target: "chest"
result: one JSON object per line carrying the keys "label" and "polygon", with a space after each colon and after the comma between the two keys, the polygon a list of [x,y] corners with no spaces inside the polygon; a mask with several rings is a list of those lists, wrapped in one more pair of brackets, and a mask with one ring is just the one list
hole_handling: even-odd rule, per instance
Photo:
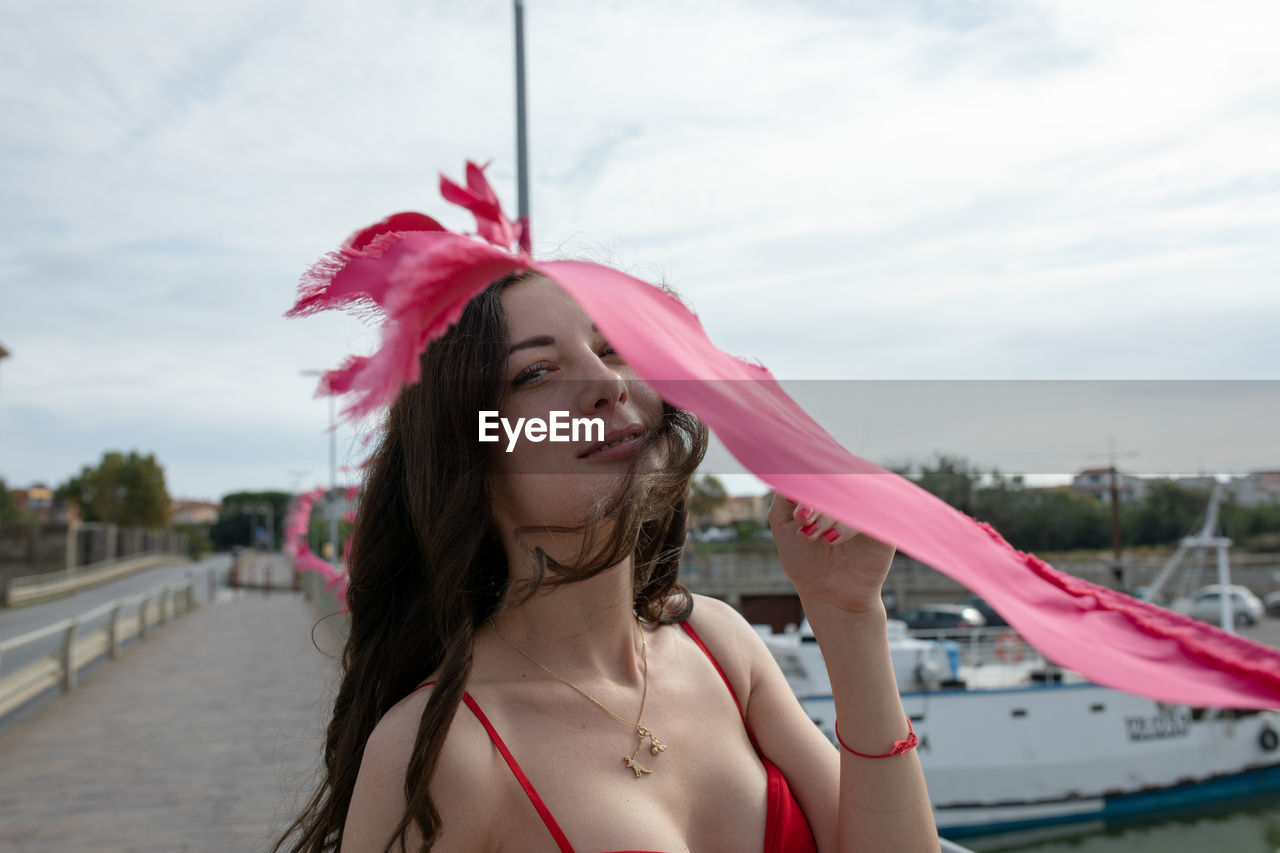
{"label": "chest", "polygon": [[[636,731],[570,691],[567,697],[539,689],[527,700],[497,715],[494,724],[549,815],[578,853],[633,850],[656,851],[755,851],[763,846],[767,808],[767,777],[736,708],[722,684],[669,684],[651,691],[643,723],[666,748],[654,755],[652,738],[638,739]],[[500,837],[509,840],[503,850],[554,851],[559,849],[543,817],[513,774],[503,787]]]}

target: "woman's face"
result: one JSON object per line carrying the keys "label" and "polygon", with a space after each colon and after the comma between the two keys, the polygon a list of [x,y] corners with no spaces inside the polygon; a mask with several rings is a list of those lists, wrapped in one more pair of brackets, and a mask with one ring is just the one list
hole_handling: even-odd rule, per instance
{"label": "woman's face", "polygon": [[[537,277],[505,287],[500,299],[506,322],[508,357],[500,369],[504,398],[498,404],[499,418],[506,420],[488,431],[498,439],[489,445],[494,518],[505,531],[524,525],[576,525],[581,523],[594,502],[618,487],[635,451],[634,437],[655,428],[662,420],[662,402],[656,393],[640,380],[595,328],[589,316],[567,292],[546,278]],[[536,440],[525,431],[531,420],[552,424],[552,412],[567,413],[556,416],[568,441]],[[603,422],[603,442],[598,428],[580,428],[575,438],[570,423],[575,419],[598,419]],[[514,441],[507,431],[516,429],[522,417],[525,421]],[[646,459],[637,471],[651,470],[652,460]]]}

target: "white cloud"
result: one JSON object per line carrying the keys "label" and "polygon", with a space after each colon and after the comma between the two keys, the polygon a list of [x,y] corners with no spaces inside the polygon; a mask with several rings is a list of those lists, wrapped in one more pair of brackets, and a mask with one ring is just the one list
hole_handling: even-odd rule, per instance
{"label": "white cloud", "polygon": [[[1280,313],[1276,294],[1280,119],[1273,40],[1280,13],[1270,2],[1162,3],[1159,8],[1104,2],[965,3],[546,3],[526,3],[534,228],[539,251],[589,255],[680,288],[720,346],[794,377],[1274,377],[1280,349],[1266,322]],[[129,435],[209,434],[275,436],[253,467],[230,439],[218,464],[212,438],[194,453],[174,439],[166,462],[174,491],[212,496],[246,483],[286,485],[300,447],[322,442],[323,408],[297,373],[373,346],[372,332],[348,318],[281,319],[299,272],[356,228],[398,209],[424,209],[458,229],[471,223],[437,199],[436,172],[459,176],[464,158],[495,159],[490,175],[510,210],[515,210],[510,4],[378,1],[361,7],[246,2],[192,7],[145,3],[4,10],[0,25],[0,162],[0,339],[15,355],[0,365],[0,473],[15,482],[56,479]],[[67,426],[57,447],[42,442],[56,423]]]}

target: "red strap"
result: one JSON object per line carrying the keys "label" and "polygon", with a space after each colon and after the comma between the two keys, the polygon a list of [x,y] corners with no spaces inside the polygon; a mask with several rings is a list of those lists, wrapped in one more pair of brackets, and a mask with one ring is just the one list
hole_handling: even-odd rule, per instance
{"label": "red strap", "polygon": [[744,727],[754,747],[766,770],[767,780],[767,808],[764,850],[768,853],[817,853],[811,829],[781,770],[764,755],[747,721],[732,685],[716,659],[687,620],[680,625],[699,647],[711,662],[728,688],[743,719]]}
{"label": "red strap", "polygon": [[708,658],[726,685],[743,721],[744,726],[751,742],[758,755],[762,755],[760,748],[752,731],[747,721],[746,716],[730,681],[714,656],[691,625],[687,621],[679,623],[681,626]]}
{"label": "red strap", "polygon": [[[574,849],[522,769],[491,723],[470,694],[464,692],[463,700],[485,729],[493,743],[504,759],[559,847],[562,853],[574,853]],[[415,690],[436,682],[425,682]]]}

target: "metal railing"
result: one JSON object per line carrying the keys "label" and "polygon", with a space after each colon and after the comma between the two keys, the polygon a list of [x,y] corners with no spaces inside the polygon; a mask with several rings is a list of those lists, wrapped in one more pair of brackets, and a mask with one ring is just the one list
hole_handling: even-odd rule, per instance
{"label": "metal railing", "polygon": [[[79,670],[105,654],[111,659],[118,657],[124,644],[133,637],[146,638],[153,628],[196,607],[194,581],[189,578],[181,584],[167,584],[134,596],[118,598],[81,614],[0,642],[0,719],[49,689],[60,685],[65,693],[75,688]],[[58,638],[56,651],[42,655],[8,674],[2,674],[5,657],[15,657],[14,652],[26,646],[49,645],[49,638]],[[100,627],[90,627],[96,622],[102,621],[105,615],[105,623]]]}
{"label": "metal railing", "polygon": [[978,667],[988,664],[1025,664],[1029,666],[1044,667],[1048,663],[1039,652],[1010,627],[990,627],[938,629],[918,629],[909,631],[910,636],[928,640],[950,640],[956,643],[960,653],[960,663],[965,666]]}
{"label": "metal railing", "polygon": [[945,838],[940,838],[940,853],[974,853],[971,850]]}

